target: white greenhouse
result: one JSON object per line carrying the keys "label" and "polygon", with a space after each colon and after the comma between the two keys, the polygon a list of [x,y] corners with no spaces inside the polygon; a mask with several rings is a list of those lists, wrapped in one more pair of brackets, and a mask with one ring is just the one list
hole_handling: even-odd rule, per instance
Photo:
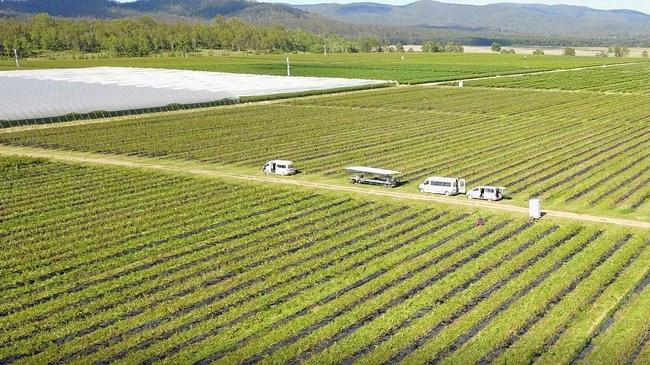
{"label": "white greenhouse", "polygon": [[115,115],[121,112],[141,112],[166,110],[180,107],[216,105],[226,103],[236,103],[242,96],[257,96],[372,85],[383,83],[383,81],[334,78],[270,76],[196,71],[138,68],[99,67],[95,68],[6,71],[0,72],[0,121],[16,121],[46,119],[66,120],[80,115],[85,117]]}

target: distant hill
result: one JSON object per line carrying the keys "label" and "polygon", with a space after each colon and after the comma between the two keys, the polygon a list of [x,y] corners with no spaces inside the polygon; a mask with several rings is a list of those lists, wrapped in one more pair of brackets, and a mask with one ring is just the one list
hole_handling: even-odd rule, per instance
{"label": "distant hill", "polygon": [[125,3],[108,0],[0,0],[0,17],[24,16],[41,12],[46,12],[53,16],[109,19],[129,17],[148,16],[163,20],[208,21],[217,16],[236,17],[253,24],[270,25],[280,25],[290,28],[297,28],[323,35],[333,33],[348,37],[373,37],[406,43],[416,43],[432,39],[443,41],[456,40],[469,44],[489,44],[494,40],[509,44],[548,45],[605,45],[619,42],[630,45],[641,44],[650,44],[650,15],[628,10],[603,11],[585,7],[560,5],[554,6],[505,3],[481,6],[451,4],[429,0],[422,0],[403,6],[395,6],[371,3],[300,5],[275,4],[245,0],[141,0]]}
{"label": "distant hill", "polygon": [[109,0],[0,0],[0,11],[30,14],[45,12],[53,16],[75,17],[112,18],[145,15],[175,16],[203,20],[209,20],[220,15],[229,16],[256,17],[256,14],[272,15],[276,18],[286,19],[307,19],[318,16],[286,5],[257,2],[242,0],[142,0],[126,3],[121,3]]}
{"label": "distant hill", "polygon": [[126,3],[121,3],[110,0],[0,0],[0,18],[4,16],[26,16],[44,12],[54,16],[73,18],[87,18],[110,19],[129,17],[149,16],[158,19],[177,21],[210,21],[217,16],[236,17],[246,22],[262,25],[281,25],[291,29],[300,29],[319,34],[337,34],[352,38],[372,36],[409,42],[416,42],[420,40],[418,33],[408,28],[379,25],[356,25],[331,19],[286,5],[243,0],[142,0]]}
{"label": "distant hill", "polygon": [[598,10],[580,6],[525,4],[504,3],[481,6],[452,4],[429,0],[421,0],[404,6],[395,6],[373,3],[294,5],[295,8],[322,15],[329,18],[356,24],[382,24],[398,26],[455,28],[463,30],[484,31],[488,30],[506,33],[526,35],[569,35],[585,37],[599,37],[617,35],[650,35],[650,15],[630,10]]}

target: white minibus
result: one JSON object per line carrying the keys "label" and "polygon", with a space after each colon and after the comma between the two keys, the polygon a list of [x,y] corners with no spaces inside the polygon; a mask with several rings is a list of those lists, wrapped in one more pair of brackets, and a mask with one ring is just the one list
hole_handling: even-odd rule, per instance
{"label": "white minibus", "polygon": [[461,179],[444,177],[429,177],[419,186],[419,190],[424,193],[443,194],[448,196],[460,194],[465,194],[465,179]]}

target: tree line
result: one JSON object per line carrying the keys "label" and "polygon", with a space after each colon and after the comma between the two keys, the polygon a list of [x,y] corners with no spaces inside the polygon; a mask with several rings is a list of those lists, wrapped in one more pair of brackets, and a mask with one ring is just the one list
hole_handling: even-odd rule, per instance
{"label": "tree line", "polygon": [[[400,52],[405,50],[401,43],[393,44],[390,40],[369,36],[356,39],[348,39],[338,35],[321,36],[300,30],[293,30],[278,26],[267,26],[247,24],[236,18],[227,18],[220,16],[208,23],[190,22],[170,22],[158,21],[148,17],[133,19],[103,20],[75,20],[58,18],[42,13],[26,19],[4,19],[0,24],[0,55],[11,58],[15,48],[22,57],[33,56],[43,51],[59,52],[64,51],[71,51],[79,53],[104,53],[114,56],[138,57],[159,54],[164,52],[191,53],[203,49],[214,49],[240,51],[275,52],[305,52],[318,53],[327,51],[331,53],[352,52]],[[431,52],[463,52],[463,47],[457,42],[449,42],[442,44],[431,41],[426,43]]]}
{"label": "tree line", "polygon": [[299,30],[290,30],[277,26],[258,26],[246,24],[235,18],[216,17],[211,23],[178,22],[174,23],[157,21],[151,18],[108,20],[71,20],[55,18],[45,14],[38,14],[25,20],[3,20],[0,24],[0,52],[6,56],[13,54],[13,49],[17,49],[21,56],[30,56],[41,51],[73,51],[81,53],[105,52],[117,56],[145,56],[165,52],[192,52],[202,49],[219,49],[243,51],[322,52],[327,45],[327,52],[353,52],[359,50],[358,42],[347,40],[339,36],[322,37]]}

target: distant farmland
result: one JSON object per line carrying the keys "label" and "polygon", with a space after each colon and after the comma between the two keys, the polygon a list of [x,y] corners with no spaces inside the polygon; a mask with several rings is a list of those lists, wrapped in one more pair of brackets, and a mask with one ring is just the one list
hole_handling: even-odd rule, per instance
{"label": "distant farmland", "polygon": [[[23,61],[22,67],[27,69],[40,68],[115,66],[120,67],[147,67],[276,75],[286,75],[286,57],[290,58],[292,75],[299,76],[337,77],[387,80],[393,80],[402,83],[420,83],[453,80],[477,77],[523,73],[546,70],[572,68],[616,63],[639,62],[639,59],[598,58],[594,57],[533,56],[486,54],[458,54],[440,53],[436,54],[404,53],[327,54],[327,56],[316,54],[260,55],[232,53],[224,56],[121,58],[70,60],[27,59]],[[0,70],[15,70],[14,61],[0,61]]]}
{"label": "distant farmland", "polygon": [[546,89],[551,89],[613,93],[636,93],[646,95],[650,94],[650,62],[636,65],[628,65],[622,68],[597,68],[585,70],[539,75],[529,75],[519,78],[495,79],[471,81],[466,84],[472,86],[511,88]]}
{"label": "distant farmland", "polygon": [[647,312],[650,297],[649,232],[549,221],[534,223],[514,216],[485,214],[486,226],[474,227],[475,213],[435,206],[378,201],[252,184],[0,157],[1,189],[9,194],[3,198],[0,321],[0,363],[214,363],[410,363],[538,362],[568,363],[575,360],[587,363],[635,362],[644,365],[650,358]]}

